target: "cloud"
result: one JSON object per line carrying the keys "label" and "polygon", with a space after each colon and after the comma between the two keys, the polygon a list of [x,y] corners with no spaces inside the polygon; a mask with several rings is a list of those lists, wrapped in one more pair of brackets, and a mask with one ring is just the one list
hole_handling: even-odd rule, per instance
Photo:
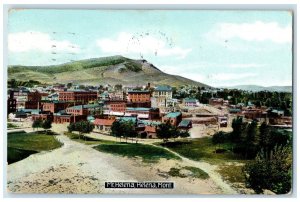
{"label": "cloud", "polygon": [[281,26],[276,22],[267,22],[257,21],[253,23],[243,23],[239,24],[235,23],[221,23],[217,25],[215,29],[211,32],[217,37],[221,39],[227,40],[233,38],[239,38],[243,40],[250,41],[270,41],[281,44],[286,43],[292,43],[292,28],[291,24],[285,26]]}
{"label": "cloud", "polygon": [[116,39],[105,38],[96,40],[97,46],[105,53],[126,55],[131,54],[139,54],[143,55],[150,54],[164,57],[169,56],[174,56],[181,59],[186,57],[187,55],[193,49],[184,49],[178,46],[172,47],[168,47],[165,41],[152,36],[146,36],[138,38],[131,34],[125,32],[121,32]]}
{"label": "cloud", "polygon": [[258,74],[252,73],[218,73],[216,74],[208,75],[208,78],[213,80],[222,81],[235,80],[239,80],[247,78],[256,76]]}
{"label": "cloud", "polygon": [[51,38],[49,34],[35,31],[26,31],[28,32],[24,32],[12,33],[8,35],[8,49],[10,52],[19,53],[32,51],[51,52],[51,51],[56,52],[62,52],[66,51],[74,53],[76,53],[80,52],[80,48],[78,45],[74,44],[67,40],[57,40],[51,39]]}
{"label": "cloud", "polygon": [[259,64],[251,63],[249,64],[229,64],[228,66],[229,68],[238,69],[242,69],[253,68],[264,67],[267,65],[265,64]]}

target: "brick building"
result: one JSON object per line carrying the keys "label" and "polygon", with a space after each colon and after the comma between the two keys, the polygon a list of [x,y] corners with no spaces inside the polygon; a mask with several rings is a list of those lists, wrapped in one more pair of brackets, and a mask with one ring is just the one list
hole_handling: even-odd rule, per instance
{"label": "brick building", "polygon": [[173,112],[169,113],[166,115],[162,117],[162,122],[164,123],[168,123],[166,122],[170,121],[170,124],[174,126],[176,126],[181,122],[182,118],[182,113],[180,112]]}
{"label": "brick building", "polygon": [[97,104],[90,104],[88,105],[80,105],[69,107],[65,110],[67,114],[71,114],[76,116],[77,115],[84,115],[86,116],[90,114],[94,111],[98,110],[98,109],[102,108],[102,106]]}
{"label": "brick building", "polygon": [[97,92],[91,91],[62,91],[60,92],[59,93],[59,101],[64,101],[68,102],[73,101],[78,102],[82,102],[82,104],[87,104],[91,101],[93,101],[97,100]]}
{"label": "brick building", "polygon": [[210,99],[209,100],[209,104],[213,106],[221,105],[222,106],[224,102],[224,99],[222,98],[212,98]]}
{"label": "brick building", "polygon": [[143,119],[147,119],[151,120],[155,119],[159,119],[159,109],[157,108],[136,108],[128,107],[125,112],[125,116],[136,116],[138,118]]}
{"label": "brick building", "polygon": [[67,107],[71,104],[63,101],[53,101],[51,102],[44,102],[42,103],[42,107],[43,111],[47,111],[48,113],[48,111],[52,113],[56,113],[67,108]]}
{"label": "brick building", "polygon": [[126,101],[116,100],[111,100],[106,102],[105,103],[105,104],[108,109],[109,110],[115,112],[120,112],[124,113],[126,109]]}
{"label": "brick building", "polygon": [[13,112],[16,112],[17,106],[17,102],[15,98],[14,97],[14,93],[15,92],[11,91],[9,92],[9,96],[7,100],[7,114],[9,114]]}
{"label": "brick building", "polygon": [[132,91],[128,91],[127,106],[128,107],[151,107],[151,95],[150,91],[138,90],[134,90]]}

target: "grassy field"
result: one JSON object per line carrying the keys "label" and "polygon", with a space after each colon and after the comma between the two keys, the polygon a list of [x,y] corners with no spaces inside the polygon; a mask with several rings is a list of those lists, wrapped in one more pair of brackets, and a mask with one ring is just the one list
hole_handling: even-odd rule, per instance
{"label": "grassy field", "polygon": [[55,149],[60,147],[62,144],[55,139],[54,135],[47,135],[43,132],[25,133],[27,132],[17,132],[13,133],[8,133],[7,137],[8,149],[8,162],[15,162],[23,159],[30,155],[30,154],[42,151],[46,151]]}
{"label": "grassy field", "polygon": [[130,143],[115,143],[113,144],[103,144],[93,147],[97,150],[100,151],[119,155],[124,156],[131,158],[138,157],[142,158],[143,162],[154,162],[152,163],[158,162],[160,158],[171,159],[181,159],[170,152],[164,149],[149,145]]}
{"label": "grassy field", "polygon": [[[179,177],[183,178],[190,177],[204,179],[208,179],[209,177],[209,176],[206,172],[196,167],[187,166],[180,168],[176,168],[172,167],[169,171],[168,174],[174,177]],[[188,171],[189,172],[184,172],[184,171]]]}
{"label": "grassy field", "polygon": [[7,128],[17,128],[18,126],[12,123],[7,123]]}
{"label": "grassy field", "polygon": [[244,185],[246,181],[245,179],[245,175],[243,171],[243,165],[234,164],[232,165],[220,165],[219,169],[217,171],[222,177],[224,180],[228,181],[234,186],[238,188],[240,185],[240,184]]}
{"label": "grassy field", "polygon": [[88,137],[79,137],[79,135],[74,133],[66,132],[63,134],[67,136],[72,140],[73,140],[77,142],[83,143],[87,145],[91,145],[104,144],[112,144],[116,142],[112,141],[106,140],[101,140]]}
{"label": "grassy field", "polygon": [[[166,147],[184,156],[193,160],[203,160],[207,161],[211,163],[222,163],[228,161],[236,161],[243,160],[241,156],[232,152],[231,153],[232,145],[228,143],[220,145],[214,145],[212,142],[210,137],[206,137],[204,138],[189,140],[185,140],[174,142],[169,142],[166,144],[159,143],[155,143]],[[215,153],[216,149],[224,149],[225,151],[221,153]]]}

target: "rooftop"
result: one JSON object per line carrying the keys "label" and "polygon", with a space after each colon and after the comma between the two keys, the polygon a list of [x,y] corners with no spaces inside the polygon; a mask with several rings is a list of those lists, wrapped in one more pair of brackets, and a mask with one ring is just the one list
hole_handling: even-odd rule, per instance
{"label": "rooftop", "polygon": [[165,117],[170,118],[175,118],[181,115],[181,112],[170,112],[172,113],[167,113],[169,114],[165,115]]}
{"label": "rooftop", "polygon": [[184,102],[197,102],[197,99],[193,98],[184,98],[184,100],[183,98]]}
{"label": "rooftop", "polygon": [[144,90],[129,90],[128,93],[148,93],[146,94],[150,93],[150,91]]}
{"label": "rooftop", "polygon": [[74,109],[78,110],[82,108],[87,109],[101,107],[101,105],[97,104],[90,104],[86,105],[78,105],[70,107],[68,108],[70,109]]}
{"label": "rooftop", "polygon": [[191,120],[185,120],[187,119],[183,120],[179,123],[179,125],[177,126],[182,127],[188,127],[188,126],[191,122]]}
{"label": "rooftop", "polygon": [[115,119],[95,119],[94,124],[95,125],[101,125],[110,126],[114,123]]}
{"label": "rooftop", "polygon": [[172,91],[172,88],[169,86],[165,86],[161,85],[163,86],[157,86],[155,89],[155,91]]}
{"label": "rooftop", "polygon": [[137,121],[137,117],[133,117],[129,116],[131,117],[118,117],[117,119],[121,121],[129,121],[136,122]]}
{"label": "rooftop", "polygon": [[126,111],[148,111],[152,108],[142,108],[140,107],[136,108],[128,107],[127,106]]}

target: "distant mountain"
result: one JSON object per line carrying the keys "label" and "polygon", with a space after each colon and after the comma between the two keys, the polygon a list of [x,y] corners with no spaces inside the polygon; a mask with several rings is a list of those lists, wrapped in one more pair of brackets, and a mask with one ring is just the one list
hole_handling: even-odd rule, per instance
{"label": "distant mountain", "polygon": [[72,82],[75,84],[88,84],[92,85],[105,84],[116,85],[114,84],[133,85],[145,85],[149,82],[154,85],[163,84],[172,86],[193,85],[203,87],[208,87],[208,85],[185,78],[180,76],[164,73],[152,64],[145,60],[135,60],[120,56],[113,56],[109,57],[104,57],[82,60],[72,62],[58,65],[46,66],[23,66],[17,65],[8,67],[8,79],[15,79],[20,81],[35,80],[44,83],[67,83]]}
{"label": "distant mountain", "polygon": [[225,87],[223,88],[234,89],[238,89],[248,91],[255,91],[253,92],[262,91],[267,91],[276,92],[274,91],[281,92],[292,92],[292,86],[273,86],[267,87],[255,85],[238,85],[236,86],[229,87]]}

